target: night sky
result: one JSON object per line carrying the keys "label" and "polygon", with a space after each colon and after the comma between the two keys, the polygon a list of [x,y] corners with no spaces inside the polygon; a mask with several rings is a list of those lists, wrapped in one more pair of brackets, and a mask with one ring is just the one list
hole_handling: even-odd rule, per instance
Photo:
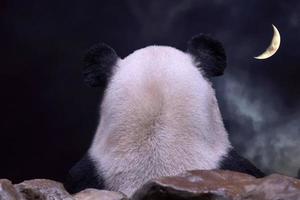
{"label": "night sky", "polygon": [[[300,1],[270,1],[198,0],[146,1],[126,0],[88,1],[28,0],[24,1],[0,0],[0,82],[1,100],[0,109],[1,113],[0,128],[0,178],[8,178],[15,182],[33,178],[47,178],[62,180],[70,167],[83,155],[90,145],[99,117],[98,111],[103,89],[88,88],[83,82],[82,73],[82,57],[87,48],[96,43],[105,42],[114,48],[120,57],[124,57],[135,50],[152,44],[167,45],[185,50],[187,41],[194,35],[200,33],[208,33],[222,42],[227,53],[228,65],[224,75],[213,80],[222,114],[233,145],[246,157],[268,173],[275,172],[295,176],[300,166],[300,55]],[[281,33],[282,41],[280,49],[273,57],[265,60],[256,60],[252,58],[263,52],[269,44],[273,35],[271,24],[275,24]]]}

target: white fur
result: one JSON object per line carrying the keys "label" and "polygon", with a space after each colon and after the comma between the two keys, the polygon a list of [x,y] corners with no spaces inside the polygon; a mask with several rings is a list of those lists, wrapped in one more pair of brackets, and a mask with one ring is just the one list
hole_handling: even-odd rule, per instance
{"label": "white fur", "polygon": [[137,188],[150,179],[158,177],[178,174],[186,170],[199,169],[213,169],[218,167],[218,163],[230,147],[230,143],[222,121],[214,91],[210,83],[202,75],[195,66],[190,55],[171,47],[159,46],[150,46],[136,51],[116,64],[113,75],[107,88],[101,107],[101,119],[92,145],[89,152],[105,179],[105,186],[109,189],[122,192],[130,196]]}

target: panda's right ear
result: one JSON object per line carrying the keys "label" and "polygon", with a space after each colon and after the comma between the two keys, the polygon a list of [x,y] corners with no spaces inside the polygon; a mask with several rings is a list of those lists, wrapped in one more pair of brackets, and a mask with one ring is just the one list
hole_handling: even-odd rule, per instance
{"label": "panda's right ear", "polygon": [[108,81],[112,74],[113,68],[119,58],[116,53],[112,48],[107,45],[103,43],[101,43],[93,46],[88,50],[83,60],[84,64],[83,74],[85,83],[90,86],[92,87],[96,87],[100,86],[104,87],[106,86]]}
{"label": "panda's right ear", "polygon": [[218,76],[222,75],[226,67],[226,56],[225,51],[221,43],[217,40],[213,38],[208,35],[202,34],[201,34],[194,36],[188,43],[188,47],[187,51],[194,59],[196,66],[201,69],[204,73],[205,76],[209,78],[211,77]]}

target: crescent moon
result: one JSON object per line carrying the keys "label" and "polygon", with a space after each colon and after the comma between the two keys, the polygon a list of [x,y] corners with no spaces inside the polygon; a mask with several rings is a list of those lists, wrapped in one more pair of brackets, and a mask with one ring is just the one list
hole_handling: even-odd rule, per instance
{"label": "crescent moon", "polygon": [[276,53],[276,52],[279,48],[281,40],[280,34],[277,28],[272,24],[273,30],[273,37],[271,42],[269,46],[265,51],[266,52],[264,52],[258,56],[254,57],[256,59],[265,59],[270,57]]}

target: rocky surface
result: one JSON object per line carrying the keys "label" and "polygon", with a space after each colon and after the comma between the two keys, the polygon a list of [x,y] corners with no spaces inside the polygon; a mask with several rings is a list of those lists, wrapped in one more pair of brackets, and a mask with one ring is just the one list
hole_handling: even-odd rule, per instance
{"label": "rocky surface", "polygon": [[108,191],[104,190],[90,189],[86,189],[80,192],[75,195],[74,196],[74,200],[127,200],[127,196],[126,198],[125,195],[122,194],[117,192]]}
{"label": "rocky surface", "polygon": [[72,196],[66,191],[61,183],[55,181],[44,179],[35,179],[31,180],[25,181],[19,184],[14,185],[14,186],[18,192],[24,198],[22,199],[34,200],[38,199],[39,200],[56,200],[61,199],[68,200],[72,200]]}
{"label": "rocky surface", "polygon": [[194,171],[190,171],[180,175],[172,177],[163,177],[150,181],[137,190],[131,200],[168,199],[194,199],[217,200],[300,200],[300,181],[297,179],[276,174],[264,178],[258,179],[249,175],[236,172],[217,170],[203,171],[198,170]]}
{"label": "rocky surface", "polygon": [[20,194],[17,191],[9,180],[5,179],[0,179],[0,200],[17,200],[21,198]]}
{"label": "rocky surface", "polygon": [[[177,176],[169,177],[163,177],[156,179],[150,181],[137,190],[131,198],[133,200],[150,200],[173,199],[178,200],[183,199],[216,200],[296,200],[300,199],[300,180],[293,178],[277,174],[270,175],[264,178],[258,179],[249,175],[236,172],[217,170],[196,170],[186,172]],[[7,179],[0,179],[0,200],[127,200],[128,198],[121,193],[103,190],[91,189],[84,190],[72,196],[66,191],[61,183],[55,181],[43,179],[36,179],[22,182],[14,185]]]}

